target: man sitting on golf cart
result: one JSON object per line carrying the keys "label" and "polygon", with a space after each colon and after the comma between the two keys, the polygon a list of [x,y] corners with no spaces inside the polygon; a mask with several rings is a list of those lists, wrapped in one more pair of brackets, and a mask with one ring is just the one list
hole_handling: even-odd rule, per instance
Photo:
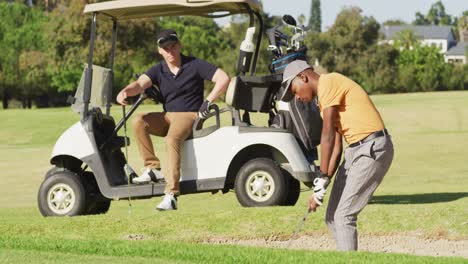
{"label": "man sitting on golf cart", "polygon": [[[123,105],[127,105],[127,97],[138,95],[154,84],[159,87],[162,96],[164,112],[153,112],[136,115],[133,119],[133,128],[140,154],[143,159],[146,168],[142,175],[133,179],[133,183],[147,183],[151,181],[156,182],[164,177],[166,181],[165,195],[162,201],[155,209],[162,210],[172,210],[177,209],[177,201],[176,197],[179,193],[180,167],[180,153],[182,143],[191,135],[193,123],[198,118],[205,118],[209,111],[209,106],[218,96],[226,91],[230,80],[229,76],[222,70],[207,62],[199,59],[181,54],[181,44],[175,31],[168,29],[159,32],[157,36],[158,51],[164,59],[149,69],[136,80],[125,87],[117,96],[117,102]],[[165,137],[167,160],[163,175],[161,168],[160,160],[156,157],[150,135]],[[209,80],[215,83],[214,88],[204,101],[204,80]]]}

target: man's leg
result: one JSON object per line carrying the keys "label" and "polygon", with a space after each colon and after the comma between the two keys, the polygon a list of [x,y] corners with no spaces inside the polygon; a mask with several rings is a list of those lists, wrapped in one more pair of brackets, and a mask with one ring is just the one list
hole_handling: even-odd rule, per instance
{"label": "man's leg", "polygon": [[339,168],[337,173],[336,173],[329,200],[326,212],[325,221],[334,239],[337,240],[336,232],[334,224],[335,224],[334,220],[334,216],[339,202],[341,198],[346,182],[347,175],[347,171],[345,168],[346,158],[345,154],[345,158]]}
{"label": "man's leg", "polygon": [[344,183],[344,187],[333,217],[334,221],[335,238],[337,245],[337,250],[344,251],[353,250],[357,250],[358,246],[357,233],[357,216],[367,204],[388,170],[393,159],[393,145],[389,136],[377,138],[373,141],[351,149],[352,162],[350,166]]}
{"label": "man's leg", "polygon": [[156,157],[150,134],[162,137],[166,136],[169,127],[169,123],[166,117],[166,113],[147,113],[146,114],[140,113],[135,115],[132,121],[134,135],[137,143],[140,154],[144,162],[144,166],[149,168],[160,169],[161,167],[160,160]]}
{"label": "man's leg", "polygon": [[167,183],[165,191],[167,193],[179,194],[180,190],[179,184],[180,178],[180,163],[181,161],[180,156],[181,146],[186,139],[191,135],[193,124],[197,117],[197,112],[172,112],[167,114],[170,124],[165,141],[166,145],[167,165],[166,164],[164,176]]}

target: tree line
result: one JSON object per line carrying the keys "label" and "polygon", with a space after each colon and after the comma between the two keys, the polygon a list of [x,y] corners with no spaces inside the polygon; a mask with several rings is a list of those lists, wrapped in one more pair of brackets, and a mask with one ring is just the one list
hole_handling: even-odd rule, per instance
{"label": "tree line", "polygon": [[[85,4],[91,1],[79,0],[57,0],[31,1],[10,1],[0,3],[0,81],[0,96],[4,110],[14,98],[24,108],[61,106],[66,104],[66,98],[77,88],[88,52],[91,17],[82,13]],[[335,22],[328,30],[321,32],[320,1],[314,0],[311,6],[309,24],[310,28],[305,40],[311,65],[317,61],[327,72],[337,71],[349,76],[361,84],[369,94],[445,90],[468,90],[468,65],[445,64],[443,56],[435,47],[425,47],[413,42],[412,49],[404,48],[407,41],[403,36],[395,45],[379,44],[381,25],[372,17],[363,16],[359,7],[345,7],[337,16]],[[157,53],[155,32],[161,28],[173,28],[179,33],[183,46],[183,53],[199,57],[215,64],[234,76],[239,47],[248,24],[248,16],[232,16],[230,23],[221,27],[211,19],[196,17],[169,17],[124,21],[119,24],[114,71],[114,95],[138,74],[142,73],[160,58]],[[110,21],[98,20],[97,35],[94,53],[94,64],[107,67],[110,57],[112,26]],[[455,27],[460,19],[453,18],[441,11],[441,2],[436,2],[427,15],[417,14],[414,24],[447,23]],[[264,35],[257,70],[258,74],[268,74],[268,67],[273,57],[267,49],[268,41]],[[281,24],[281,17],[262,13],[266,29]],[[400,21],[388,21],[388,23],[404,23]],[[304,22],[304,15],[297,20]],[[468,18],[468,11],[463,14]]]}

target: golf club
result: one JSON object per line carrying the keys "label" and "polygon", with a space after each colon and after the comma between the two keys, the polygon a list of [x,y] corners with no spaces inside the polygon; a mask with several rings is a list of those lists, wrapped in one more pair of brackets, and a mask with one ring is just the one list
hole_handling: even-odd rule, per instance
{"label": "golf club", "polygon": [[301,220],[298,225],[295,231],[291,237],[290,237],[287,248],[290,248],[292,242],[294,238],[302,227],[306,220],[309,215],[312,211],[308,209],[306,213]]}
{"label": "golf club", "polygon": [[130,191],[130,184],[132,177],[133,177],[137,176],[133,169],[129,166],[128,161],[128,151],[127,136],[126,117],[125,105],[122,105],[123,117],[123,122],[125,141],[124,139],[125,145],[125,156],[126,162],[124,166],[124,170],[127,177],[128,193],[129,214],[131,214],[132,210],[131,198]]}

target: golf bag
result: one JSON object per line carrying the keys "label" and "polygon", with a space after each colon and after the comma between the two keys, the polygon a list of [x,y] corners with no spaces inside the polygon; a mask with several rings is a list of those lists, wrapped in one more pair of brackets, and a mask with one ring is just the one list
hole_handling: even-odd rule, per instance
{"label": "golf bag", "polygon": [[278,74],[282,74],[289,63],[295,60],[302,60],[306,61],[306,49],[304,46],[304,48],[295,52],[289,53],[277,59],[273,60],[269,67],[270,72]]}
{"label": "golf bag", "polygon": [[[273,127],[285,129],[291,132],[296,138],[304,153],[307,157],[309,161],[318,160],[318,155],[316,146],[320,144],[320,140],[322,127],[322,119],[320,115],[320,111],[317,105],[317,101],[307,102],[300,101],[294,98],[289,102],[285,102],[277,101],[278,110],[275,109],[275,113],[271,115],[270,126]],[[306,60],[305,53],[299,52],[290,53],[273,61],[270,66],[270,71],[274,74],[282,74],[286,65],[297,59]],[[280,89],[275,97],[279,99],[284,89]]]}

